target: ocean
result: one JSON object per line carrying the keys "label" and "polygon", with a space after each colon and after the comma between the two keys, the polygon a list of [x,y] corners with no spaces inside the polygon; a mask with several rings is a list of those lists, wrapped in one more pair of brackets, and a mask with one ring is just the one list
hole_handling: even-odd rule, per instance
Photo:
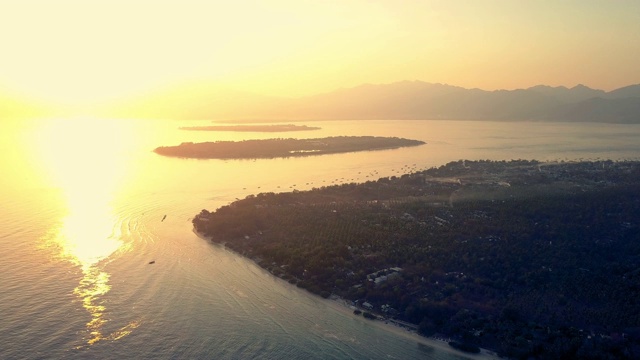
{"label": "ocean", "polygon": [[[480,160],[538,159],[542,161],[611,160],[636,160],[640,158],[640,125],[580,123],[461,121],[329,121],[304,123],[322,130],[282,133],[255,133],[182,131],[178,127],[209,124],[201,121],[189,121],[81,118],[4,121],[0,125],[0,250],[0,359],[285,359],[459,359],[461,355],[431,347],[335,309],[327,301],[276,278],[251,261],[195,235],[190,220],[202,209],[213,210],[250,194],[304,190],[348,182],[361,182],[425,169],[461,159]],[[425,145],[401,149],[278,159],[234,160],[199,160],[162,157],[152,152],[155,147],[190,141],[243,140],[281,137],[312,138],[342,135],[396,136],[425,141]]]}

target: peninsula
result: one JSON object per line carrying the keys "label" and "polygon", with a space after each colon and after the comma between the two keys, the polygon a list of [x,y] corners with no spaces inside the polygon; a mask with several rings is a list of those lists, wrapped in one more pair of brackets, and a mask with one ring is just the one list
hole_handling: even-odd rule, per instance
{"label": "peninsula", "polygon": [[311,139],[282,139],[248,140],[236,142],[230,141],[225,141],[198,143],[186,142],[176,146],[159,147],[154,150],[159,155],[188,158],[215,159],[245,159],[264,158],[293,157],[362,151],[379,150],[421,145],[426,143],[422,141],[391,137],[355,136],[332,137]]}
{"label": "peninsula", "polygon": [[305,125],[283,124],[275,124],[271,125],[226,125],[204,126],[180,127],[181,130],[198,131],[219,131],[242,132],[282,132],[301,131],[318,130],[322,128],[318,127],[314,127]]}
{"label": "peninsula", "polygon": [[411,324],[423,335],[452,338],[451,346],[470,351],[483,347],[512,358],[637,358],[640,353],[640,286],[640,162],[614,162],[544,163],[522,160],[508,162],[460,161],[420,172],[358,184],[352,183],[289,193],[263,193],[252,195],[211,212],[203,209],[192,221],[197,232],[253,260],[273,274],[322,297],[342,297],[360,311],[391,322]]}

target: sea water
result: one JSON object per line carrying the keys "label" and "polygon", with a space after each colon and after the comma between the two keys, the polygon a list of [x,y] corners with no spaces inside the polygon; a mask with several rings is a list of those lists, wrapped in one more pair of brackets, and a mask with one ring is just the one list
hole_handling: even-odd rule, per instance
{"label": "sea water", "polygon": [[[187,132],[178,127],[204,124],[163,120],[46,119],[3,122],[0,129],[0,359],[70,358],[105,359],[119,358],[154,359],[198,358],[217,359],[455,359],[459,356],[382,329],[363,319],[340,312],[321,299],[270,275],[253,262],[195,235],[190,220],[202,209],[212,210],[253,193],[303,190],[349,182],[362,182],[417,171],[461,159],[534,159],[549,161],[640,158],[640,126],[585,123],[550,123],[467,121],[333,121],[306,123],[322,130],[284,133]],[[234,160],[198,160],[161,157],[153,152],[154,147],[192,141],[242,140],[281,137],[314,138],[344,135],[396,136],[426,141],[425,145],[401,149],[280,159]]]}

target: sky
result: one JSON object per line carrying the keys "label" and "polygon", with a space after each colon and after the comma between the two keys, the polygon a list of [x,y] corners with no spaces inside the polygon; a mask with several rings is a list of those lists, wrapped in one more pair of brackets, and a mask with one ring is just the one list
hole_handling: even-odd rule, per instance
{"label": "sky", "polygon": [[416,80],[489,90],[524,88],[540,84],[571,87],[578,84],[608,90],[640,82],[640,1],[630,0],[264,0],[205,1],[197,0],[0,0],[0,91],[68,104],[113,100],[176,84],[197,81],[264,95],[299,97],[367,83],[388,83],[406,80]]}

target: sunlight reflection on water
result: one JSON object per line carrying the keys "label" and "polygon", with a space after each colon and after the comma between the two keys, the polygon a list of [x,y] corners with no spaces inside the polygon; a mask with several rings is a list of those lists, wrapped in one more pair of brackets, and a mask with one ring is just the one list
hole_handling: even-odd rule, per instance
{"label": "sunlight reflection on water", "polygon": [[119,329],[108,334],[103,334],[103,328],[108,321],[105,297],[111,288],[110,275],[105,269],[106,260],[118,252],[128,251],[111,205],[116,197],[126,170],[126,162],[119,161],[117,154],[126,149],[129,132],[119,127],[119,122],[92,121],[84,120],[74,122],[63,121],[57,122],[53,121],[42,127],[37,134],[39,157],[52,185],[60,189],[65,200],[67,212],[57,227],[53,228],[45,238],[44,246],[58,251],[56,255],[78,266],[82,272],[82,278],[73,293],[82,304],[83,308],[90,314],[90,320],[85,324],[88,335],[85,340],[89,346],[101,340],[117,340],[129,334],[139,325],[139,321],[131,321]]}

